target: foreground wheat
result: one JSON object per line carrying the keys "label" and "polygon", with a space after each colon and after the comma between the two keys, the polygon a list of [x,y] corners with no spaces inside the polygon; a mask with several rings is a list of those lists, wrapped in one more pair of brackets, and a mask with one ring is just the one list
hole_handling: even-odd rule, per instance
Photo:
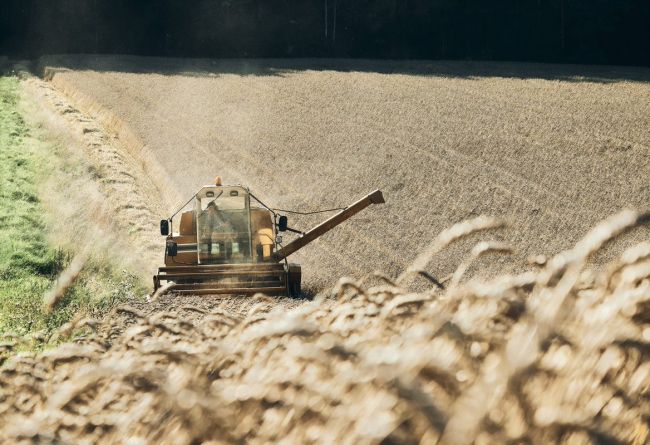
{"label": "foreground wheat", "polygon": [[[383,285],[368,286],[350,279],[341,279],[331,295],[287,311],[278,309],[269,298],[258,296],[242,311],[188,307],[147,316],[135,308],[123,307],[118,311],[135,322],[121,334],[116,316],[81,339],[35,356],[12,356],[0,370],[0,440],[4,443],[125,443],[132,444],[265,443],[283,440],[290,443],[603,443],[645,443],[649,440],[650,392],[650,242],[644,242],[629,249],[597,274],[586,268],[588,257],[617,235],[649,220],[648,216],[624,211],[596,227],[572,249],[550,259],[543,268],[520,275],[462,282],[462,274],[472,260],[491,251],[508,251],[504,244],[479,243],[444,290],[439,282],[429,292],[411,293],[382,275]],[[496,221],[478,217],[444,232],[398,281],[404,287],[408,276],[421,272],[427,263],[426,254],[434,254],[455,239],[500,225]],[[82,320],[68,327],[61,335],[96,327],[91,320]]]}

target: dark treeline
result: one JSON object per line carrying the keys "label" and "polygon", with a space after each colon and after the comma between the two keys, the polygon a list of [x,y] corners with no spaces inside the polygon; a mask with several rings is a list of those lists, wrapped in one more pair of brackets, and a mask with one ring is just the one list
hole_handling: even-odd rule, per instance
{"label": "dark treeline", "polygon": [[198,57],[334,57],[468,59],[650,65],[650,1],[645,0],[187,0],[0,0],[0,52],[17,57],[29,57],[57,53],[106,53]]}

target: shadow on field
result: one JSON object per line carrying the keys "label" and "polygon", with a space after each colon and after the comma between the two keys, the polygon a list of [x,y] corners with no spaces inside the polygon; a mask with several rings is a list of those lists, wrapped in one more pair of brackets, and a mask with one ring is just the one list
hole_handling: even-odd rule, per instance
{"label": "shadow on field", "polygon": [[494,77],[520,79],[538,79],[577,82],[612,83],[621,81],[650,82],[650,69],[634,67],[543,64],[504,62],[442,61],[404,61],[349,59],[190,59],[125,56],[66,55],[64,56],[47,56],[40,58],[35,69],[43,75],[46,67],[51,72],[74,70],[89,70],[101,72],[147,73],[203,77],[207,77],[231,74],[246,76],[284,76],[295,72],[308,71],[363,72],[386,74],[397,74],[430,77],[469,78]]}

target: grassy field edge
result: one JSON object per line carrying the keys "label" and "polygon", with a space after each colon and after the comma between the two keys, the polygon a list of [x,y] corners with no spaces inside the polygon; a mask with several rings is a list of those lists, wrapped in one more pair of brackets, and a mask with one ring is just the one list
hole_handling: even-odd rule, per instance
{"label": "grassy field edge", "polygon": [[3,229],[0,236],[0,335],[28,337],[26,348],[38,348],[55,340],[54,333],[67,322],[80,317],[100,317],[116,304],[143,290],[138,278],[125,270],[121,270],[100,258],[90,258],[77,279],[52,311],[45,311],[42,297],[55,283],[58,276],[68,265],[76,252],[74,246],[59,247],[48,238],[48,221],[58,215],[48,215],[43,200],[47,200],[48,189],[44,186],[53,175],[58,175],[60,180],[75,172],[60,172],[58,158],[65,155],[65,148],[48,139],[46,132],[29,124],[25,119],[25,105],[20,94],[20,80],[12,76],[0,77],[0,179],[0,217]]}

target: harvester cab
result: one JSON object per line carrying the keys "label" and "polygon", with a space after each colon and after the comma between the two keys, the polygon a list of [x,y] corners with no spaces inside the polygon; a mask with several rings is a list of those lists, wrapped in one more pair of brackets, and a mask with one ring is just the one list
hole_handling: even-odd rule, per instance
{"label": "harvester cab", "polygon": [[[184,294],[253,294],[258,292],[273,295],[284,294],[295,297],[301,294],[301,269],[299,265],[286,261],[288,256],[371,204],[384,203],[384,198],[378,189],[307,232],[303,233],[289,228],[286,216],[280,215],[255,197],[248,188],[240,185],[223,185],[218,177],[214,185],[204,186],[178,211],[169,218],[160,222],[161,235],[166,236],[164,264],[154,277],[154,291],[158,290],[163,282],[168,282],[166,290]],[[299,237],[283,247],[281,233],[287,231],[300,233]],[[180,213],[179,227],[174,227],[173,218]]]}

